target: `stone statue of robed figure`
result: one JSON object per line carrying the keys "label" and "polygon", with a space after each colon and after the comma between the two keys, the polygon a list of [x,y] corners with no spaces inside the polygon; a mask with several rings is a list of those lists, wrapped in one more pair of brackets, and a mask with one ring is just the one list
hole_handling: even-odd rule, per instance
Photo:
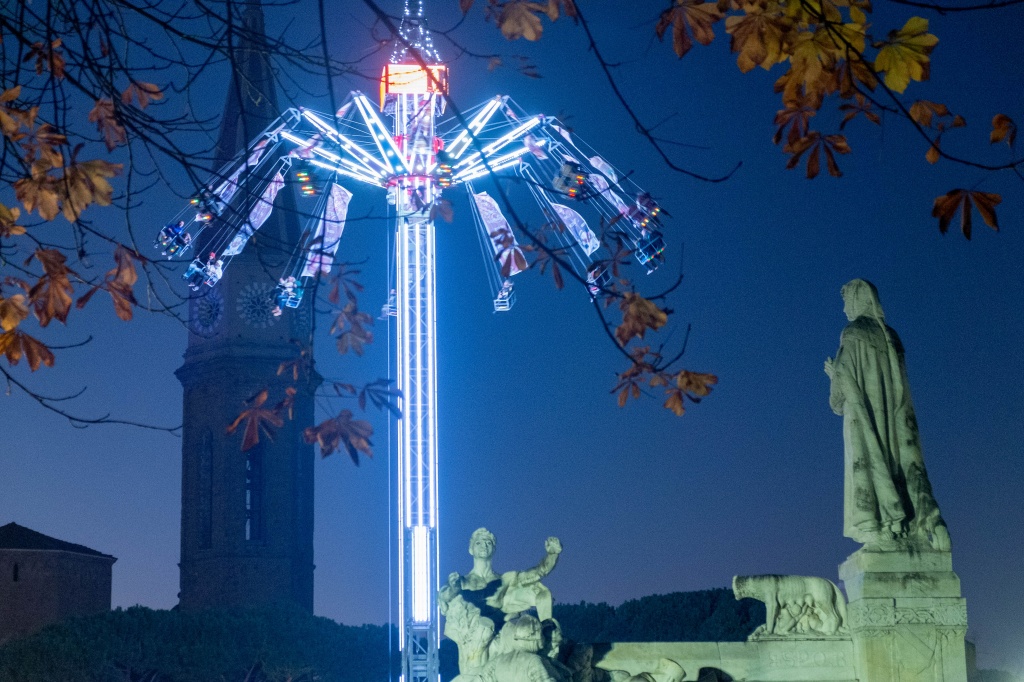
{"label": "stone statue of robed figure", "polygon": [[909,389],[902,345],[895,331],[887,326],[875,286],[867,281],[856,278],[842,288],[844,311],[849,321],[843,332],[836,357],[825,360],[825,371],[831,380],[830,404],[833,411],[844,418],[844,535],[866,545],[866,549],[885,551],[915,547],[946,551],[950,549],[949,534],[933,495],[924,465],[917,424]]}

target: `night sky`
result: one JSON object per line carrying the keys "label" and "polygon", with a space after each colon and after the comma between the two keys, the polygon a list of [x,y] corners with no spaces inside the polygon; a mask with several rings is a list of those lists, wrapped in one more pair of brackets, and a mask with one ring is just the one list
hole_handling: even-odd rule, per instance
{"label": "night sky", "polygon": [[[707,184],[671,172],[633,128],[586,48],[585,36],[568,21],[548,26],[540,44],[504,43],[477,7],[453,36],[476,51],[527,55],[544,78],[526,78],[507,65],[489,73],[486,61],[462,56],[443,36],[434,40],[451,67],[453,98],[464,109],[497,94],[509,94],[528,112],[567,114],[576,133],[660,200],[673,217],[665,221],[669,262],[648,279],[634,263],[632,276],[649,292],[668,286],[681,271],[686,280],[672,297],[674,332],[660,334],[673,347],[693,324],[684,366],[721,377],[712,395],[678,419],[651,398],[619,410],[609,392],[624,363],[601,330],[582,288],[556,291],[550,279],[529,271],[517,277],[518,302],[510,313],[494,314],[464,190],[450,191],[457,219],[438,228],[439,406],[441,469],[441,575],[470,568],[466,547],[471,530],[484,525],[498,535],[497,570],[524,569],[542,557],[544,538],[557,534],[566,550],[547,583],[559,602],[617,602],[650,594],[727,586],[734,574],[776,573],[824,576],[838,582],[837,567],[858,546],[842,537],[842,419],[830,413],[823,359],[834,354],[845,321],[839,289],[854,276],[875,282],[889,323],[902,337],[929,475],[952,536],[954,569],[960,576],[980,665],[1024,672],[1024,508],[1020,503],[1024,482],[1024,193],[1019,179],[923,160],[928,147],[897,119],[880,129],[858,119],[848,130],[854,153],[839,159],[845,176],[807,181],[770,142],[778,100],[770,85],[781,72],[739,74],[724,38],[679,60],[651,36],[660,3],[615,3],[614,11],[583,5],[626,95],[646,123],[668,120],[657,132],[687,146],[669,147],[680,165],[710,176],[744,165],[727,183]],[[113,605],[170,608],[177,602],[180,498],[180,440],[164,433],[119,427],[76,429],[16,393],[0,399],[4,417],[0,445],[0,525],[11,521],[115,556]],[[357,468],[342,454],[317,463],[315,612],[348,624],[386,622],[392,550],[387,420],[374,411],[376,457]],[[69,327],[69,338],[95,337],[88,347],[60,352],[57,367],[38,371],[34,385],[57,394],[89,387],[69,408],[159,424],[181,423],[181,388],[174,376],[187,340],[183,327],[169,318],[143,315],[123,325],[99,298]],[[932,83],[911,85],[909,95],[946,103],[969,122],[945,143],[991,162],[1005,160],[1006,148],[987,148],[990,117],[999,112],[1024,120],[1024,74],[1016,47],[1024,10],[1019,7],[947,18],[925,13],[941,41],[933,54]],[[954,232],[942,237],[929,213],[933,198],[957,186],[1003,193],[1000,234],[977,223],[971,243]],[[388,225],[379,219],[350,222],[341,248],[342,258],[364,262],[364,309],[378,311],[387,291]],[[386,322],[376,323],[377,342],[363,358],[339,357],[324,328],[318,333],[317,369],[327,377],[363,381],[386,375],[390,354]],[[370,53],[369,14],[356,3],[337,4],[334,55],[356,57]],[[135,215],[135,229],[156,231],[178,208],[171,190],[156,189]],[[873,20],[879,34],[904,24],[910,8],[882,4]],[[427,3],[433,28],[446,30],[458,21],[457,2]],[[314,15],[277,9],[267,17],[273,31],[290,21],[300,37]],[[383,212],[383,192],[358,190],[350,215]],[[338,78],[335,91],[376,90],[372,80]],[[321,87],[319,99],[290,92],[294,102],[327,110]],[[366,74],[378,73],[385,56],[379,52],[365,62]],[[818,125],[830,133],[833,114],[821,114]]]}

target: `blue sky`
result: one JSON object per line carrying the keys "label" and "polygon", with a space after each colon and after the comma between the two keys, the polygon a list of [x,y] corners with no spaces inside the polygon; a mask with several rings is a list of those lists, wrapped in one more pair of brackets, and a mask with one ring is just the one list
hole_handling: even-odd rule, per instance
{"label": "blue sky", "polygon": [[[1024,203],[1019,180],[922,160],[927,147],[899,120],[879,129],[859,120],[848,130],[854,152],[840,160],[845,176],[807,181],[770,142],[778,102],[770,87],[778,72],[739,74],[722,38],[679,61],[651,36],[656,9],[619,9],[584,9],[627,97],[647,123],[673,116],[658,132],[690,147],[672,148],[680,165],[714,175],[744,163],[732,180],[715,185],[692,180],[667,169],[631,125],[571,22],[549,25],[540,44],[504,43],[476,9],[454,35],[477,50],[527,54],[544,78],[534,80],[471,58],[451,59],[452,95],[462,108],[507,93],[529,112],[570,115],[576,133],[657,197],[673,215],[666,223],[669,262],[641,285],[653,291],[686,274],[672,301],[675,343],[692,323],[685,366],[721,377],[711,397],[678,419],[650,399],[619,410],[609,392],[622,365],[580,289],[555,290],[550,280],[528,271],[518,277],[518,303],[510,313],[494,315],[464,192],[451,192],[457,220],[438,231],[438,270],[442,574],[468,568],[467,536],[480,525],[497,533],[499,569],[523,568],[541,557],[546,536],[559,535],[566,550],[548,582],[557,601],[619,601],[655,593],[727,586],[733,574],[789,573],[837,578],[837,567],[857,546],[842,537],[842,426],[829,409],[823,358],[834,354],[845,321],[838,289],[855,276],[877,284],[889,322],[903,339],[929,474],[950,532],[980,664],[1024,672],[1024,597],[1023,420]],[[77,430],[16,395],[0,397],[5,419],[0,464],[0,523],[13,522],[120,557],[114,569],[114,604],[169,608],[176,603],[180,500],[180,441],[165,434],[113,427]],[[343,456],[317,463],[316,612],[346,623],[386,621],[391,550],[387,424],[375,413],[377,455],[357,469]],[[182,393],[172,371],[180,365],[186,334],[173,320],[142,315],[128,325],[115,322],[99,298],[71,331],[96,337],[89,347],[61,353],[58,367],[35,379],[57,391],[89,386],[77,406],[148,422],[179,423]],[[988,122],[997,111],[1024,118],[1024,77],[1014,45],[1024,12],[1019,8],[953,17],[927,15],[941,40],[933,55],[932,83],[911,85],[911,96],[944,102],[968,119],[962,150],[995,159],[1000,150],[987,150]],[[958,185],[1003,193],[1000,234],[976,224],[974,240],[939,233],[929,213],[932,198]],[[387,292],[387,224],[360,220],[346,230],[342,257],[366,261],[364,306],[374,312]],[[317,363],[322,375],[366,380],[387,374],[387,327],[377,323],[378,343],[362,358],[338,357],[325,332],[318,338]],[[361,54],[366,14],[338,10],[337,25],[354,27],[331,41],[338,54]],[[169,194],[156,191],[136,215],[158,227],[176,210]],[[880,30],[903,25],[910,8],[881,4],[874,19]],[[457,20],[456,2],[427,4],[435,28],[448,28]],[[355,197],[352,212],[382,211],[384,196],[364,191]],[[334,83],[338,93],[374,87],[351,77]],[[443,57],[457,52],[444,38],[435,40]]]}

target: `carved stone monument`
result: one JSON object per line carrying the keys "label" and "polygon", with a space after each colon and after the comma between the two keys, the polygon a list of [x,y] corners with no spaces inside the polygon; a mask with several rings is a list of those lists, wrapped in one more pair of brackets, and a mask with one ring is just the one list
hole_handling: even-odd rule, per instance
{"label": "carved stone monument", "polygon": [[927,477],[905,368],[903,348],[895,331],[886,325],[875,286],[857,278],[841,289],[848,321],[836,357],[825,361],[825,371],[831,380],[830,407],[843,418],[844,466],[844,534],[864,545],[838,567],[847,597],[832,582],[820,577],[769,575],[733,577],[735,598],[755,598],[766,603],[766,621],[744,642],[661,642],[577,643],[565,640],[552,614],[552,593],[539,582],[555,567],[562,546],[556,538],[548,538],[545,557],[534,569],[497,574],[490,565],[496,538],[484,528],[475,531],[469,544],[474,566],[464,577],[454,572],[439,596],[440,610],[446,616],[445,633],[459,645],[460,682],[681,682],[685,680],[739,680],[743,682],[967,682],[966,607],[952,563],[949,534]]}
{"label": "carved stone monument", "polygon": [[865,545],[839,567],[849,600],[849,620],[859,678],[868,682],[966,682],[966,602],[961,596],[959,579],[952,569],[950,538],[927,476],[905,368],[904,351],[896,332],[886,324],[876,288],[866,280],[854,279],[841,289],[848,324],[842,333],[837,357],[825,361],[825,370],[831,380],[830,405],[844,420],[844,534]]}

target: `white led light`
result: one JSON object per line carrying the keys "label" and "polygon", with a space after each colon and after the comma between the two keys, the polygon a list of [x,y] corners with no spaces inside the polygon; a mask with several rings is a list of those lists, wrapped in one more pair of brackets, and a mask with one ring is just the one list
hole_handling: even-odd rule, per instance
{"label": "white led light", "polygon": [[[333,129],[313,113],[303,109],[303,115],[321,131],[336,141],[340,146],[354,155],[367,166],[364,170],[372,175],[377,173],[386,174],[388,169],[380,162],[345,135]],[[376,165],[376,169],[369,167]]]}
{"label": "white led light", "polygon": [[[530,151],[525,147],[495,159],[486,160],[494,171],[499,167],[505,168],[508,164],[506,162],[519,158]],[[465,169],[453,178],[453,182],[463,181],[470,177],[479,177],[482,173],[479,171],[488,172],[486,167],[482,162],[478,165]]]}
{"label": "white led light", "polygon": [[492,166],[490,170],[482,166],[477,171],[470,175],[460,178],[458,182],[464,182],[471,181],[485,175],[489,172],[497,172],[508,168],[518,164],[520,161],[519,156],[502,164]]}
{"label": "white led light", "polygon": [[430,580],[429,531],[426,526],[418,525],[412,528],[412,610],[413,620],[421,623],[430,621]]}
{"label": "white led light", "polygon": [[483,155],[483,157],[505,146],[519,137],[524,135],[542,122],[543,116],[537,116],[483,148],[482,152],[475,152],[456,164],[453,168],[457,169],[463,166],[467,166],[473,163]]}
{"label": "white led light", "polygon": [[465,150],[469,147],[470,137],[470,133],[477,134],[491,117],[500,107],[503,102],[503,98],[499,96],[486,105],[469,123],[466,130],[465,128],[450,145],[450,154],[453,160],[457,160]]}

